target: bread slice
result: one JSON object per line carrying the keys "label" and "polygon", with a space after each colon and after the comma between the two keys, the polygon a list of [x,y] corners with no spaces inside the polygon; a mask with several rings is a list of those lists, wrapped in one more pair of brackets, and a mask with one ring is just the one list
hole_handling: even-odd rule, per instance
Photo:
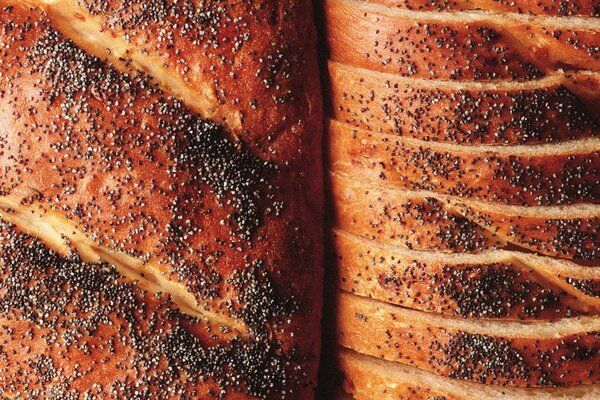
{"label": "bread slice", "polygon": [[446,207],[443,202],[432,196],[397,191],[391,192],[352,180],[340,174],[332,173],[329,179],[329,188],[332,201],[332,225],[368,239],[416,250],[436,250],[442,252],[477,252],[485,249],[505,246],[505,242],[484,228]]}
{"label": "bread slice", "polygon": [[392,188],[412,190],[425,190],[470,199],[524,206],[531,205],[542,206],[578,203],[600,203],[600,186],[597,181],[600,174],[600,138],[548,145],[526,146],[466,146],[447,144],[438,144],[361,130],[331,119],[328,131],[328,152],[330,169],[366,181]]}
{"label": "bread slice", "polygon": [[531,15],[566,16],[573,16],[596,17],[600,17],[600,3],[596,0],[571,0],[567,1],[557,0],[541,0],[537,1],[523,0],[454,0],[450,1],[442,0],[366,0],[366,1],[387,6],[418,11],[453,11],[474,10],[489,11],[499,13],[515,13]]}
{"label": "bread slice", "polygon": [[594,400],[600,396],[600,386],[596,384],[570,387],[550,388],[526,388],[500,387],[445,378],[411,366],[390,362],[364,355],[343,348],[338,350],[338,363],[345,376],[344,388],[353,395],[348,397],[360,400],[378,399],[383,400],[436,400],[440,399],[451,400],[496,400],[500,399],[513,400]]}
{"label": "bread slice", "polygon": [[461,144],[532,144],[565,141],[598,136],[599,124],[593,111],[600,103],[597,88],[600,81],[597,74],[579,74],[575,77],[558,73],[542,79],[521,83],[507,82],[485,83],[465,83],[419,80],[357,68],[330,61],[328,65],[329,79],[329,97],[332,118],[369,131],[389,133],[425,140]]}
{"label": "bread slice", "polygon": [[596,205],[580,205],[556,207],[532,207],[493,205],[478,201],[467,201],[457,197],[439,195],[432,192],[417,192],[384,188],[367,181],[359,181],[338,173],[330,173],[330,195],[334,205],[332,209],[332,225],[367,239],[415,250],[433,250],[443,252],[476,252],[491,248],[504,247],[507,243],[542,254],[597,262],[600,256],[599,251],[600,237],[597,228],[600,216],[600,208]]}
{"label": "bread slice", "polygon": [[488,229],[502,239],[512,244],[529,249],[537,253],[583,261],[597,262],[600,258],[600,233],[597,228],[600,223],[597,206],[549,207],[499,207],[478,203],[470,203],[453,198],[447,198],[447,204],[466,218]]}
{"label": "bread slice", "polygon": [[417,367],[447,377],[495,385],[525,387],[549,387],[597,383],[600,376],[600,370],[596,367],[600,361],[600,338],[598,334],[600,327],[600,317],[578,317],[549,322],[535,322],[483,321],[436,315],[399,307],[340,291],[337,304],[337,336],[339,344],[361,353]]}
{"label": "bread slice", "polygon": [[568,19],[537,17],[525,17],[472,12],[441,13],[437,12],[416,12],[395,8],[390,8],[358,0],[326,0],[324,4],[327,42],[331,60],[364,68],[418,78],[450,80],[495,80],[504,79],[529,80],[560,69],[600,71],[600,52],[597,47],[600,36],[600,19]]}
{"label": "bread slice", "polygon": [[485,251],[475,254],[445,254],[437,252],[407,250],[367,240],[338,229],[332,229],[332,264],[335,268],[338,287],[345,291],[397,305],[423,311],[472,318],[533,320],[553,320],[580,315],[600,315],[600,273],[593,268],[578,265],[571,262],[515,251],[497,250]]}

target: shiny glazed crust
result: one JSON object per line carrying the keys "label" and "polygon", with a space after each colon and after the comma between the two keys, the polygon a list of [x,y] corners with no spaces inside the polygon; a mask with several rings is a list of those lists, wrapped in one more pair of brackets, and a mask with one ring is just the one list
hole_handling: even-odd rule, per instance
{"label": "shiny glazed crust", "polygon": [[542,323],[545,327],[533,324],[518,324],[506,322],[492,322],[473,321],[439,316],[407,309],[345,293],[340,293],[337,305],[337,327],[336,334],[341,345],[362,353],[385,359],[410,365],[452,378],[489,384],[523,387],[550,387],[594,383],[598,381],[600,371],[596,366],[600,359],[598,331],[600,321],[597,316],[583,322],[574,318],[551,323]]}
{"label": "shiny glazed crust", "polygon": [[596,19],[579,25],[556,25],[542,18],[528,19],[487,14],[463,13],[456,14],[416,13],[399,13],[394,9],[354,0],[326,0],[325,4],[326,34],[331,60],[373,70],[417,78],[451,80],[523,80],[532,79],[560,69],[585,69],[595,71],[600,71],[600,54],[597,50],[597,44],[600,37],[600,25]]}
{"label": "shiny glazed crust", "polygon": [[597,181],[600,174],[600,140],[540,147],[525,148],[517,146],[503,147],[466,148],[459,146],[431,144],[423,141],[408,140],[394,136],[360,130],[338,122],[330,121],[328,141],[330,168],[359,180],[397,189],[433,191],[437,193],[504,204],[524,206],[543,206],[578,203],[600,203],[600,186]]}
{"label": "shiny glazed crust", "polygon": [[[110,262],[119,258],[121,267],[142,281],[159,279],[145,284],[172,296],[178,310],[218,321],[222,327],[274,350],[280,358],[272,367],[287,371],[256,389],[242,388],[230,398],[311,398],[314,392],[320,337],[322,250],[322,193],[320,157],[321,111],[309,3],[264,1],[254,12],[237,5],[198,10],[169,2],[160,3],[169,9],[170,44],[158,34],[152,37],[159,49],[196,58],[201,66],[190,71],[189,92],[199,91],[200,85],[232,85],[215,91],[220,96],[201,114],[214,120],[200,119],[179,99],[160,89],[161,77],[156,79],[123,63],[116,68],[82,50],[55,29],[64,27],[53,15],[51,24],[44,13],[11,0],[3,0],[0,18],[0,105],[0,169],[0,215],[24,231],[37,234],[46,245],[69,241],[78,249],[80,236],[96,258]],[[213,46],[181,44],[194,36],[173,28],[190,13],[212,29],[205,37]],[[130,34],[159,17],[161,9],[130,7],[137,22],[122,25]],[[231,43],[230,38],[241,33],[232,24],[247,19],[253,23],[248,29],[264,28],[258,40]],[[211,398],[222,395],[207,385],[189,386],[191,395]],[[240,382],[257,379],[263,366],[239,372]],[[185,67],[180,58],[177,65],[167,65],[166,73],[176,77]],[[92,2],[89,9],[98,15],[106,3]],[[57,368],[73,368],[76,359],[66,358]],[[196,111],[207,103],[189,102]],[[190,301],[183,305],[175,298],[181,295]],[[235,99],[236,94],[251,96],[255,103],[246,98]],[[264,53],[256,54],[255,46],[264,47]],[[226,336],[222,343],[235,342]]]}
{"label": "shiny glazed crust", "polygon": [[541,0],[537,1],[523,0],[413,0],[365,0],[372,3],[376,3],[392,7],[404,8],[417,11],[442,11],[475,10],[526,14],[556,16],[581,16],[600,17],[600,2],[597,0],[571,0],[567,1],[559,0]]}
{"label": "shiny glazed crust", "polygon": [[351,293],[422,311],[473,318],[533,320],[553,320],[581,315],[598,315],[600,310],[600,279],[592,269],[567,262],[513,251],[485,251],[475,255],[454,255],[406,250],[363,239],[340,230],[334,230],[332,234],[333,262],[337,272],[338,287]]}

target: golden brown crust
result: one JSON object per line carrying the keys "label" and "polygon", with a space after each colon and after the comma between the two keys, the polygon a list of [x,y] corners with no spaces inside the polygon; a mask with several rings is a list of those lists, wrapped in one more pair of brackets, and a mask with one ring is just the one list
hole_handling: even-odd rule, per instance
{"label": "golden brown crust", "polygon": [[521,14],[543,15],[554,16],[579,16],[600,17],[600,2],[597,0],[539,0],[535,1],[525,0],[365,0],[369,2],[381,4],[390,7],[395,7],[418,11],[445,11],[476,10],[502,12],[513,12]]}
{"label": "golden brown crust", "polygon": [[425,190],[448,195],[521,206],[534,205],[541,206],[578,203],[600,203],[600,186],[597,181],[600,174],[600,141],[572,143],[573,150],[564,150],[559,146],[552,146],[543,151],[535,147],[526,152],[517,146],[497,150],[491,147],[470,149],[457,146],[438,146],[421,141],[406,140],[395,136],[361,130],[335,121],[330,121],[328,135],[330,168],[355,178],[391,188],[414,190]]}
{"label": "golden brown crust", "polygon": [[[319,79],[316,70],[314,48],[315,35],[311,13],[311,1],[299,0],[245,2],[215,1],[199,3],[192,0],[149,3],[141,0],[35,0],[46,5],[54,24],[69,33],[70,38],[87,51],[117,63],[120,56],[133,67],[143,69],[202,116],[223,124],[250,147],[281,146],[283,161],[295,155],[289,148],[319,143],[301,133],[306,129],[315,128],[320,121]],[[83,27],[89,29],[90,35],[78,34]],[[112,55],[112,51],[118,52],[118,58]]]}
{"label": "golden brown crust", "polygon": [[[462,86],[446,86],[434,83],[427,84],[353,68],[331,61],[328,65],[329,75],[329,97],[331,105],[331,115],[334,119],[369,131],[389,133],[431,141],[467,144],[530,144],[571,140],[598,136],[599,126],[595,114],[586,110],[587,101],[571,93],[564,85],[568,83],[568,79],[560,77],[542,81],[533,88],[529,86],[490,86],[486,88]],[[584,82],[577,86],[593,87]]]}
{"label": "golden brown crust", "polygon": [[[321,166],[312,157],[320,158],[319,146],[321,121],[311,20],[304,2],[266,2],[257,14],[236,7],[235,13],[248,12],[243,19],[253,20],[252,30],[262,25],[266,34],[236,53],[228,46],[212,49],[173,48],[163,41],[154,43],[160,48],[198,58],[204,67],[194,75],[212,82],[229,82],[231,91],[222,92],[224,104],[232,105],[234,93],[252,96],[259,95],[256,113],[250,111],[240,130],[228,122],[226,128],[195,116],[179,100],[169,97],[145,74],[132,72],[127,75],[85,53],[53,29],[39,11],[5,2],[0,15],[0,91],[2,104],[0,142],[0,196],[19,201],[19,207],[48,215],[57,215],[106,250],[123,251],[150,265],[159,266],[167,277],[186,286],[204,308],[241,321],[256,338],[268,337],[267,344],[299,359],[289,363],[295,374],[284,397],[312,398],[314,389],[320,337],[318,328],[321,308],[322,207]],[[245,71],[241,79],[252,88],[239,90],[240,81],[226,77],[232,67],[215,63],[226,52],[247,61],[233,70]],[[236,29],[212,31],[210,40],[227,42]],[[257,61],[261,56],[281,65],[258,76],[250,75],[267,66]],[[176,45],[193,37],[173,28],[175,21],[168,19]],[[290,92],[280,107],[270,107],[281,91]],[[253,48],[271,40],[263,53],[255,54]],[[231,10],[216,8],[221,14],[207,16],[226,18]],[[271,20],[266,17],[274,8],[280,13]],[[207,72],[213,63],[219,76]],[[286,59],[272,60],[278,54]],[[281,395],[268,392],[267,397]],[[225,115],[227,108],[218,110]]]}
{"label": "golden brown crust", "polygon": [[509,213],[491,208],[482,208],[457,200],[449,199],[447,204],[470,221],[485,227],[502,239],[516,245],[542,254],[579,260],[596,261],[600,260],[600,233],[598,229],[600,225],[600,217],[596,213],[592,216],[580,217],[566,213],[561,216],[551,217],[533,213],[526,214],[514,213]]}
{"label": "golden brown crust", "polygon": [[600,277],[591,270],[573,265],[565,267],[555,266],[550,259],[506,251],[484,252],[479,255],[454,257],[426,252],[408,251],[379,245],[336,229],[333,233],[333,264],[336,268],[338,288],[355,294],[418,310],[472,318],[538,320],[552,320],[579,315],[598,315],[600,311]]}
{"label": "golden brown crust", "polygon": [[326,0],[325,4],[326,34],[331,60],[373,70],[398,74],[417,78],[451,80],[488,80],[509,79],[524,80],[536,78],[560,69],[582,69],[600,71],[600,53],[597,46],[600,35],[600,27],[593,22],[578,28],[547,25],[545,20],[532,20],[491,15],[435,14],[395,13],[393,9],[377,6],[369,6],[367,2],[348,0]]}
{"label": "golden brown crust", "polygon": [[349,400],[353,398],[359,400],[369,400],[373,399],[388,400],[469,400],[475,397],[480,400],[497,400],[501,399],[512,400],[550,400],[554,399],[571,400],[595,400],[600,393],[600,385],[588,385],[559,388],[520,388],[498,387],[445,378],[413,367],[386,361],[367,356],[345,349],[338,349],[338,364],[345,377],[344,387],[351,395],[339,399]]}
{"label": "golden brown crust", "polygon": [[557,209],[558,213],[538,212],[528,212],[526,207],[495,207],[479,202],[467,202],[459,198],[439,196],[430,192],[406,192],[378,187],[367,181],[359,181],[334,173],[330,176],[333,205],[332,225],[367,239],[415,250],[433,250],[441,252],[463,252],[472,253],[509,244],[543,254],[581,260],[598,261],[600,257],[600,237],[597,228],[600,217],[597,212],[588,212],[580,217]]}
{"label": "golden brown crust", "polygon": [[416,250],[436,250],[442,252],[477,252],[485,249],[503,246],[505,242],[456,212],[447,208],[443,202],[431,196],[395,193],[352,180],[338,174],[330,174],[330,188],[333,205],[331,225],[368,239]]}
{"label": "golden brown crust", "polygon": [[[337,319],[337,337],[341,345],[362,353],[389,360],[415,366],[447,377],[489,384],[524,387],[549,387],[598,383],[600,379],[600,370],[596,367],[600,361],[600,334],[594,331],[538,336],[530,332],[528,337],[516,332],[509,335],[505,332],[486,333],[465,331],[450,325],[438,326],[439,318],[427,317],[428,313],[419,313],[420,319],[415,319],[415,312],[349,294],[340,294],[338,298]],[[535,332],[535,326],[523,325],[529,329]]]}
{"label": "golden brown crust", "polygon": [[193,397],[239,399],[272,397],[278,391],[288,391],[286,380],[298,378],[286,366],[291,360],[264,341],[243,338],[223,327],[181,314],[166,295],[155,295],[144,291],[135,283],[122,277],[110,265],[83,262],[75,255],[61,257],[36,239],[20,233],[12,226],[0,221],[0,329],[1,357],[0,396],[35,399],[48,398],[84,398],[91,395],[101,398],[138,398],[177,399]]}

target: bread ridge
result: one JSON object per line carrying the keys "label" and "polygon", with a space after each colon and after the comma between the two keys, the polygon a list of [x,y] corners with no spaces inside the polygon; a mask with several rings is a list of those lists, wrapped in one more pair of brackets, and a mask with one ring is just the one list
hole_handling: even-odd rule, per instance
{"label": "bread ridge", "polygon": [[517,15],[498,17],[483,13],[473,12],[431,13],[394,9],[355,0],[328,0],[325,4],[327,29],[326,33],[330,57],[334,60],[370,69],[424,78],[482,80],[509,79],[531,79],[559,69],[590,70],[598,71],[600,67],[600,58],[595,52],[600,26],[597,19],[582,19],[572,16],[567,23],[564,18],[521,16]]}
{"label": "bread ridge", "polygon": [[396,305],[428,312],[477,319],[528,320],[553,320],[580,315],[598,315],[600,310],[600,275],[595,268],[576,264],[566,260],[559,260],[511,250],[488,250],[473,254],[444,254],[433,251],[407,250],[367,240],[338,229],[331,231],[332,264],[336,269],[337,286],[344,291]]}
{"label": "bread ridge", "polygon": [[[378,187],[365,181],[358,181],[338,173],[331,173],[329,179],[331,197],[333,204],[331,225],[368,239],[414,250],[436,250],[449,253],[462,252],[472,253],[492,248],[505,247],[507,243],[542,254],[594,262],[598,260],[598,242],[596,228],[598,221],[597,211],[572,215],[563,207],[550,208],[550,212],[541,212],[544,208],[531,210],[532,207],[487,207],[481,202],[471,202],[451,197],[441,198],[430,192],[412,192]],[[527,209],[529,213],[520,213]]]}
{"label": "bread ridge", "polygon": [[599,87],[600,75],[579,73],[572,75],[558,74],[525,84],[431,82],[375,72],[330,61],[328,65],[328,85],[331,118],[369,131],[389,133],[430,141],[469,145],[490,144],[507,145],[549,143],[597,137],[598,121],[592,112],[600,102],[593,89]]}
{"label": "bread ridge", "polygon": [[488,147],[462,147],[445,144],[435,144],[356,129],[332,120],[329,124],[328,151],[330,168],[366,181],[376,182],[382,186],[411,190],[423,190],[470,199],[515,205],[553,205],[600,202],[600,189],[597,184],[597,177],[600,173],[600,149],[595,139],[574,144],[568,143],[541,146],[534,149],[530,147],[504,147],[492,150]]}
{"label": "bread ridge", "polygon": [[[469,400],[475,397],[479,400],[509,399],[514,400],[553,399],[576,400],[576,399],[589,400],[595,399],[600,393],[600,387],[596,385],[588,385],[560,388],[528,388],[498,387],[445,378],[413,367],[376,358],[340,348],[338,358],[338,363],[345,376],[344,387],[350,393],[358,400],[369,400],[375,398],[383,400],[433,400],[441,398],[449,400]],[[341,396],[339,400],[347,398]]]}
{"label": "bread ridge", "polygon": [[[452,378],[511,387],[549,387],[592,384],[597,382],[600,371],[594,368],[598,356],[598,333],[599,317],[578,317],[549,322],[529,323],[490,320],[483,322],[433,314],[404,308],[347,293],[339,292],[337,306],[337,327],[336,334],[341,345],[362,353],[410,365]],[[574,345],[587,356],[577,357],[572,354]]]}

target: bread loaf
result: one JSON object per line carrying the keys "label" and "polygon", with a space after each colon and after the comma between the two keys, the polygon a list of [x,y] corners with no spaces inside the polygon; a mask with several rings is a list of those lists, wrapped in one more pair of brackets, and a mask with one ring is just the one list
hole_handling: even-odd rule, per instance
{"label": "bread loaf", "polygon": [[598,331],[600,272],[597,253],[600,245],[598,195],[600,190],[598,148],[600,98],[598,2],[512,1],[327,0],[323,2],[323,40],[328,51],[326,69],[328,191],[332,218],[329,231],[332,294],[336,310],[332,339],[340,346],[332,351],[344,381],[343,389],[356,399],[597,399],[600,380]]}
{"label": "bread loaf", "polygon": [[[6,221],[1,239],[4,288],[0,297],[3,334],[2,394],[22,398],[232,398],[313,398],[320,343],[322,247],[322,189],[320,157],[321,108],[310,3],[293,1],[250,4],[178,2],[41,2],[1,0],[0,27],[0,217]],[[29,300],[24,293],[31,291],[38,296]]]}

